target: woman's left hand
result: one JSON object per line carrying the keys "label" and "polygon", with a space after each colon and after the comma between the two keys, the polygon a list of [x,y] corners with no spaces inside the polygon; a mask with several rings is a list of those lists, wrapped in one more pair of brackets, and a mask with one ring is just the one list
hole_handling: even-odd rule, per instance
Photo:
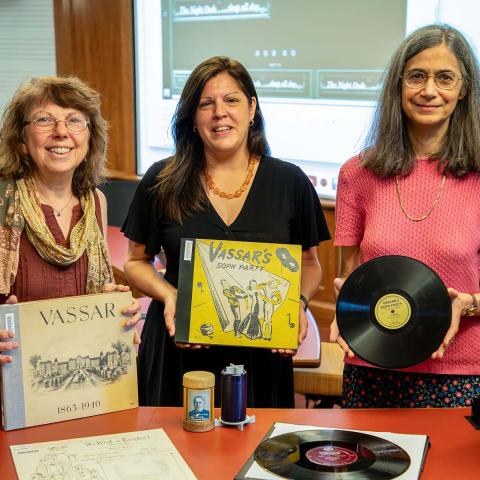
{"label": "woman's left hand", "polygon": [[462,314],[471,304],[471,296],[466,293],[461,293],[452,288],[448,288],[448,292],[452,302],[452,317],[450,326],[439,348],[431,356],[432,359],[441,359],[449,345],[453,340],[459,329],[460,323],[460,318]]}
{"label": "woman's left hand", "polygon": [[[308,320],[306,316],[306,312],[302,306],[300,306],[299,323],[298,340],[298,344],[301,345],[306,337],[308,330]],[[283,349],[277,348],[279,349],[272,349],[272,353],[278,353],[284,356],[294,356],[298,350],[294,349]]]}
{"label": "woman's left hand", "polygon": [[[129,317],[125,323],[125,327],[135,326],[141,317],[141,305],[137,298],[133,298],[131,303],[127,306],[121,309],[121,313]],[[129,291],[130,287],[125,285],[110,283],[104,284],[103,292],[105,293],[117,291],[124,292]],[[140,336],[136,328],[135,329],[134,344],[139,345],[141,341]]]}

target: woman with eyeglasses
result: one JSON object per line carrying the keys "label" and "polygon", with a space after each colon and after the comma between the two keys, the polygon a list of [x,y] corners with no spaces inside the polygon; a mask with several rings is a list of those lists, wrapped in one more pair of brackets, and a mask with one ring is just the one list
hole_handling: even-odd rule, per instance
{"label": "woman with eyeglasses", "polygon": [[346,353],[343,386],[343,406],[355,408],[380,407],[433,407],[468,406],[480,393],[480,320],[477,305],[480,298],[480,115],[480,78],[478,60],[464,36],[457,30],[447,25],[429,25],[416,30],[405,39],[394,54],[386,73],[375,115],[363,152],[345,163],[340,173],[337,197],[335,244],[341,247],[342,263],[342,278],[335,279],[336,290],[341,289],[345,278],[360,264],[383,255],[402,255],[414,258],[426,264],[437,273],[449,289],[452,305],[451,325],[442,343],[428,360],[401,371],[386,370],[372,367],[355,356],[339,333],[336,321],[331,325],[331,341],[337,341]]}
{"label": "woman with eyeglasses", "polygon": [[[104,176],[107,142],[107,124],[101,115],[99,94],[77,78],[41,77],[26,82],[18,89],[4,111],[0,133],[0,303],[13,303],[107,291],[129,289],[124,286],[114,284],[106,239],[107,217],[105,196],[96,188]],[[17,347],[12,332],[0,330],[0,364],[12,361],[9,351]],[[124,311],[131,316],[130,325],[138,321],[140,305],[135,299]]]}

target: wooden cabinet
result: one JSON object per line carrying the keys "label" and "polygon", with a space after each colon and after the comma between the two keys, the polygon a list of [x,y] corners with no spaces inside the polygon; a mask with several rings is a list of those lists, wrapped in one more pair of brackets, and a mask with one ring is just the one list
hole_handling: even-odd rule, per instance
{"label": "wooden cabinet", "polygon": [[318,254],[323,273],[321,284],[316,295],[310,300],[309,307],[318,324],[322,341],[328,340],[329,326],[335,315],[335,306],[336,300],[333,283],[334,278],[338,275],[340,264],[339,249],[333,245],[333,238],[335,230],[335,201],[322,201],[322,205],[324,213],[332,239],[321,243],[318,247]]}
{"label": "wooden cabinet", "polygon": [[76,75],[99,92],[102,98],[102,114],[109,123],[108,166],[110,176],[125,179],[136,179],[135,144],[134,68],[133,45],[133,13],[131,0],[54,0],[57,75]]}

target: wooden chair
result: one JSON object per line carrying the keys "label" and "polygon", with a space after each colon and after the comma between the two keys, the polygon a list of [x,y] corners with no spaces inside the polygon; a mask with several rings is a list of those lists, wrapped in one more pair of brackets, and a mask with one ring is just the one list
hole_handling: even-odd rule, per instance
{"label": "wooden chair", "polygon": [[294,386],[295,392],[305,395],[306,399],[306,407],[313,401],[315,406],[323,408],[327,408],[340,403],[342,389],[343,373],[343,363],[344,353],[337,343],[321,342],[320,362],[320,366],[316,368],[294,368]]}

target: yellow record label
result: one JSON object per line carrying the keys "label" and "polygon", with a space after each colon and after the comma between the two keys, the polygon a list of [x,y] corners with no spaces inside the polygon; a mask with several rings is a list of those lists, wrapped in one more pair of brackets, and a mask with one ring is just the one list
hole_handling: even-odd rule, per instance
{"label": "yellow record label", "polygon": [[404,326],[409,320],[411,316],[411,306],[407,299],[401,295],[397,294],[388,294],[381,297],[377,302],[375,306],[375,316],[377,321],[384,327],[391,330],[398,329]]}

